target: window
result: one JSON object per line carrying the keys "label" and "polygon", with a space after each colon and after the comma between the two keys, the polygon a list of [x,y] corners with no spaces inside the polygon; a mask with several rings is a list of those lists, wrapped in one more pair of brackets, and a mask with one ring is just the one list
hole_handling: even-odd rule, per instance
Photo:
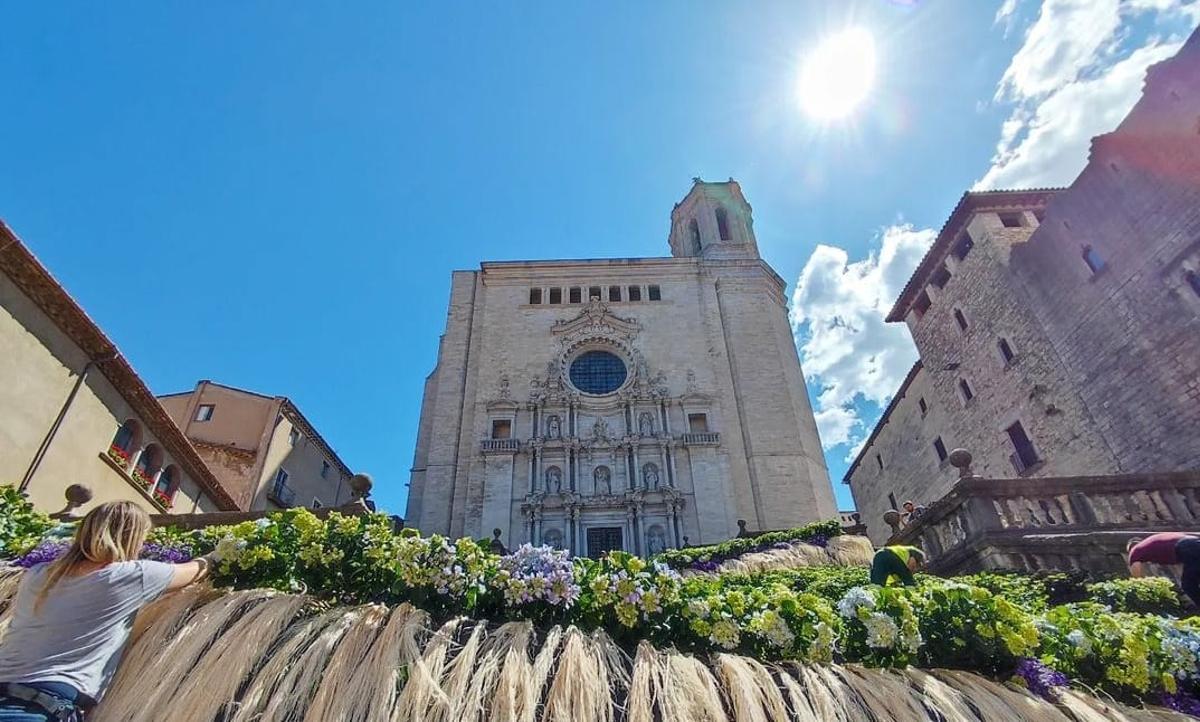
{"label": "window", "polygon": [[1011,213],[1000,213],[999,216],[1001,222],[1004,227],[1011,228],[1015,228],[1024,226],[1024,220],[1022,212],[1013,212]]}
{"label": "window", "polygon": [[211,420],[216,406],[212,404],[202,404],[197,407],[195,418],[195,421],[200,422],[206,422]]}
{"label": "window", "polygon": [[724,208],[718,206],[715,211],[716,218],[720,240],[725,241],[731,240],[731,236],[728,223],[727,214]]}
{"label": "window", "polygon": [[648,297],[650,301],[661,301],[661,291],[659,286],[655,285],[648,286]]}
{"label": "window", "polygon": [[299,442],[301,438],[301,434],[299,430],[295,428],[292,428],[289,433],[289,445],[294,446]]}
{"label": "window", "polygon": [[582,289],[579,287],[571,287],[569,291],[569,302],[573,304],[581,303]]}
{"label": "window", "polygon": [[589,292],[589,303],[592,299],[601,300],[603,297],[602,292],[602,288],[599,286],[589,287],[588,294]]}
{"label": "window", "polygon": [[117,431],[110,445],[108,456],[125,468],[128,468],[132,453],[141,443],[141,432],[139,423],[135,420],[131,419],[125,421]]}
{"label": "window", "polygon": [[609,302],[620,302],[622,299],[621,290],[621,286],[609,286]]}
{"label": "window", "polygon": [[169,507],[172,501],[178,487],[179,474],[174,466],[169,466],[160,473],[157,483],[154,488],[154,496],[160,501]]}
{"label": "window", "polygon": [[896,498],[893,492],[889,492],[888,497],[891,510],[898,510],[899,506],[897,502]]}
{"label": "window", "polygon": [[151,443],[140,454],[134,468],[134,476],[147,485],[154,483],[163,463],[163,451],[157,444]]}
{"label": "window", "polygon": [[322,478],[328,478],[328,473],[330,469],[330,465],[328,461],[322,461],[322,466],[320,474]]}
{"label": "window", "polygon": [[583,353],[571,362],[569,370],[569,378],[575,388],[585,393],[596,395],[607,394],[617,390],[625,383],[627,372],[624,362],[616,355],[608,351],[594,350]]}
{"label": "window", "polygon": [[492,420],[491,439],[507,439],[511,437],[511,421],[506,419],[500,420]]}
{"label": "window", "polygon": [[960,379],[958,383],[960,393],[964,402],[969,402],[973,399],[974,395],[973,391],[968,381],[964,379]]}
{"label": "window", "polygon": [[1105,262],[1098,252],[1091,245],[1086,245],[1082,247],[1082,256],[1084,261],[1093,274],[1097,274],[1105,268]]}
{"label": "window", "polygon": [[934,439],[933,446],[939,462],[945,462],[948,458],[948,454],[945,446],[940,436]]}
{"label": "window", "polygon": [[562,288],[551,288],[549,291],[549,303],[557,305],[562,303]]}
{"label": "window", "polygon": [[939,265],[939,266],[931,276],[931,283],[935,286],[940,289],[944,288],[952,276],[944,263]]}
{"label": "window", "polygon": [[688,416],[689,433],[708,433],[707,415],[703,413],[690,413]]}
{"label": "window", "polygon": [[918,405],[920,409],[922,415],[925,415],[927,413],[928,409],[926,400],[922,397],[918,399]]}
{"label": "window", "polygon": [[1007,435],[1015,450],[1010,459],[1016,471],[1021,474],[1026,471],[1039,461],[1039,457],[1021,423],[1018,421],[1005,429]]}
{"label": "window", "polygon": [[953,312],[954,318],[961,331],[966,331],[968,328],[968,323],[961,309],[955,308]]}
{"label": "window", "polygon": [[925,291],[922,291],[915,300],[913,308],[919,319],[921,317],[927,312],[931,306],[931,301],[928,295]]}
{"label": "window", "polygon": [[537,305],[542,303],[542,290],[539,288],[530,289],[529,296],[529,304],[533,305]]}
{"label": "window", "polygon": [[320,499],[315,496],[312,501],[311,508],[314,509],[321,509],[324,505]]}
{"label": "window", "polygon": [[964,233],[955,244],[952,251],[955,257],[960,261],[965,259],[973,247],[973,242],[968,233]]}
{"label": "window", "polygon": [[1014,359],[1015,355],[1008,341],[1003,337],[998,340],[997,345],[998,350],[1003,360],[1006,365],[1010,364]]}
{"label": "window", "polygon": [[283,507],[289,507],[293,505],[295,500],[295,492],[286,485],[290,476],[284,468],[278,469],[273,482],[271,491],[269,496],[278,504]]}
{"label": "window", "polygon": [[694,218],[690,220],[689,229],[689,233],[691,241],[691,249],[694,254],[699,255],[702,249],[702,245],[698,223]]}
{"label": "window", "polygon": [[1200,274],[1194,271],[1188,270],[1185,275],[1185,279],[1194,293],[1198,296],[1200,296]]}
{"label": "window", "polygon": [[877,462],[878,468],[882,471],[884,467],[882,459],[880,454],[876,454],[875,458]]}
{"label": "window", "polygon": [[638,286],[629,286],[627,290],[627,297],[629,301],[641,301],[641,288]]}

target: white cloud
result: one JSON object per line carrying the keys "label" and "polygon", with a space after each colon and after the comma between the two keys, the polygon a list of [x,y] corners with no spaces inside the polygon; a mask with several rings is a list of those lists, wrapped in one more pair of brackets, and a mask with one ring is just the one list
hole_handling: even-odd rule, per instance
{"label": "white cloud", "polygon": [[1000,81],[996,95],[997,99],[1009,98],[1019,100],[1043,96],[1074,80],[1100,57],[1120,26],[1120,9],[1118,0],[1044,0],[1039,16],[1029,29],[1023,44],[1014,56]]}
{"label": "white cloud", "polygon": [[997,12],[994,19],[994,23],[998,25],[1003,24],[1007,28],[1011,23],[1018,4],[1019,0],[1005,0]]}
{"label": "white cloud", "polygon": [[862,260],[850,262],[845,249],[819,244],[801,272],[792,297],[792,323],[801,347],[801,359],[809,380],[820,389],[815,399],[816,416],[824,448],[859,442],[867,429],[854,404],[857,400],[885,404],[908,372],[917,355],[904,324],[885,324],[884,317],[937,233],[929,229],[915,229],[910,225],[895,225],[884,229],[879,238],[879,247]]}

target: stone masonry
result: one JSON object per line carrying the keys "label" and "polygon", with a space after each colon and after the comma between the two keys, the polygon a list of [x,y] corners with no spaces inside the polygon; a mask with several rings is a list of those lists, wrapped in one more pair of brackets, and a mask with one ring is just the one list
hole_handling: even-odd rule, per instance
{"label": "stone masonry", "polygon": [[[426,381],[406,522],[424,532],[482,537],[499,528],[504,544],[547,543],[584,555],[615,547],[648,554],[669,546],[715,542],[735,536],[739,518],[760,529],[783,528],[837,516],[833,496],[787,315],[783,281],[758,255],[749,206],[736,183],[697,182],[672,214],[671,257],[564,261],[485,262],[479,270],[453,273],[447,322],[435,370]],[[591,379],[587,356],[601,359],[605,375]]]}

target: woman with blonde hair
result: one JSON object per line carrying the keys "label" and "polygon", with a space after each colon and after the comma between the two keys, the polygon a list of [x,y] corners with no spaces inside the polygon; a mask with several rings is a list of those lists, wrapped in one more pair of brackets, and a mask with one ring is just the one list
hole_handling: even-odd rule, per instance
{"label": "woman with blonde hair", "polygon": [[68,551],[56,561],[34,566],[25,572],[14,601],[10,625],[0,642],[0,722],[76,721],[98,700],[114,673],[138,611],[165,592],[182,588],[207,576],[210,562],[205,557],[178,565],[139,559],[140,551],[152,525],[149,515],[130,501],[118,501],[98,505],[81,521]]}

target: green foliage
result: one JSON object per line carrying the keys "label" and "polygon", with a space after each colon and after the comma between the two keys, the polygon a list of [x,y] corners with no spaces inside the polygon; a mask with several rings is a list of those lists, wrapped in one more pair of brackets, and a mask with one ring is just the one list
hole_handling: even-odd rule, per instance
{"label": "green foliage", "polygon": [[1087,598],[1110,607],[1115,611],[1176,616],[1182,612],[1182,604],[1172,581],[1161,577],[1145,578],[1117,579],[1086,585]]}
{"label": "green foliage", "polygon": [[821,543],[842,533],[840,523],[836,520],[811,523],[795,529],[767,533],[752,537],[737,538],[714,545],[690,547],[678,550],[668,550],[657,555],[655,559],[677,569],[685,568],[697,562],[711,562],[715,563],[747,553],[768,548],[775,544],[796,541],[816,541]]}
{"label": "green foliage", "polygon": [[45,514],[34,509],[32,504],[13,486],[0,486],[0,555],[10,559],[22,555],[37,545],[42,539],[56,524]]}

